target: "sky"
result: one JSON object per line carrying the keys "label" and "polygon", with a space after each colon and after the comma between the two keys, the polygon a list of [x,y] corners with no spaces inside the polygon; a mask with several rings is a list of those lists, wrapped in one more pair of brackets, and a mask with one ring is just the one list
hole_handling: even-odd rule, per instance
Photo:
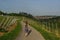
{"label": "sky", "polygon": [[29,13],[33,15],[40,15],[38,16],[45,15],[55,15],[60,16],[60,0],[0,0],[0,10],[6,12],[10,13],[11,12],[17,12],[15,13],[21,12],[25,12]]}

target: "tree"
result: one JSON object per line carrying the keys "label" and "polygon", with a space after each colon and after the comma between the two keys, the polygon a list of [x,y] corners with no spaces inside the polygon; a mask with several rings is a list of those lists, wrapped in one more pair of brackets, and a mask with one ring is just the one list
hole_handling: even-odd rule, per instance
{"label": "tree", "polygon": [[4,12],[0,11],[0,15],[4,14]]}

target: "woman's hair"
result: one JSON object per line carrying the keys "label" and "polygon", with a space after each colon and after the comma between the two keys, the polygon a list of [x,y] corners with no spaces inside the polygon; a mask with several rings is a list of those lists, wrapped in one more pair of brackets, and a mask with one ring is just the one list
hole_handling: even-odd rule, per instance
{"label": "woman's hair", "polygon": [[28,27],[28,21],[25,21],[25,27]]}
{"label": "woman's hair", "polygon": [[28,21],[24,22],[27,24],[28,24]]}

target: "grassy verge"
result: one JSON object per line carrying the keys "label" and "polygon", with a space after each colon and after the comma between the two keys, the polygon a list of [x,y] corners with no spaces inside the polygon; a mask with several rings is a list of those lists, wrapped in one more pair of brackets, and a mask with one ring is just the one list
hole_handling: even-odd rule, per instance
{"label": "grassy verge", "polygon": [[17,25],[16,28],[9,33],[4,34],[1,38],[0,36],[0,40],[14,40],[20,31],[21,29],[21,25],[19,21],[17,21]]}
{"label": "grassy verge", "polygon": [[41,25],[36,23],[38,22],[33,21],[29,24],[42,34],[45,39],[46,40],[60,40],[60,38],[58,38],[55,34],[47,32],[48,31],[43,30],[40,26]]}
{"label": "grassy verge", "polygon": [[46,40],[60,40],[60,38],[56,37],[54,34],[46,32],[47,31],[40,29],[42,28],[38,28],[33,25],[30,26],[32,26],[43,35]]}

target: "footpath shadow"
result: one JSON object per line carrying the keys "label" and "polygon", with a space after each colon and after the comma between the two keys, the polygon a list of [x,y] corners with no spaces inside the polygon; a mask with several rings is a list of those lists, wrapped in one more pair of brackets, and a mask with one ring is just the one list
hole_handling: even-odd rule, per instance
{"label": "footpath shadow", "polygon": [[29,36],[32,31],[33,30],[29,30],[27,36]]}

